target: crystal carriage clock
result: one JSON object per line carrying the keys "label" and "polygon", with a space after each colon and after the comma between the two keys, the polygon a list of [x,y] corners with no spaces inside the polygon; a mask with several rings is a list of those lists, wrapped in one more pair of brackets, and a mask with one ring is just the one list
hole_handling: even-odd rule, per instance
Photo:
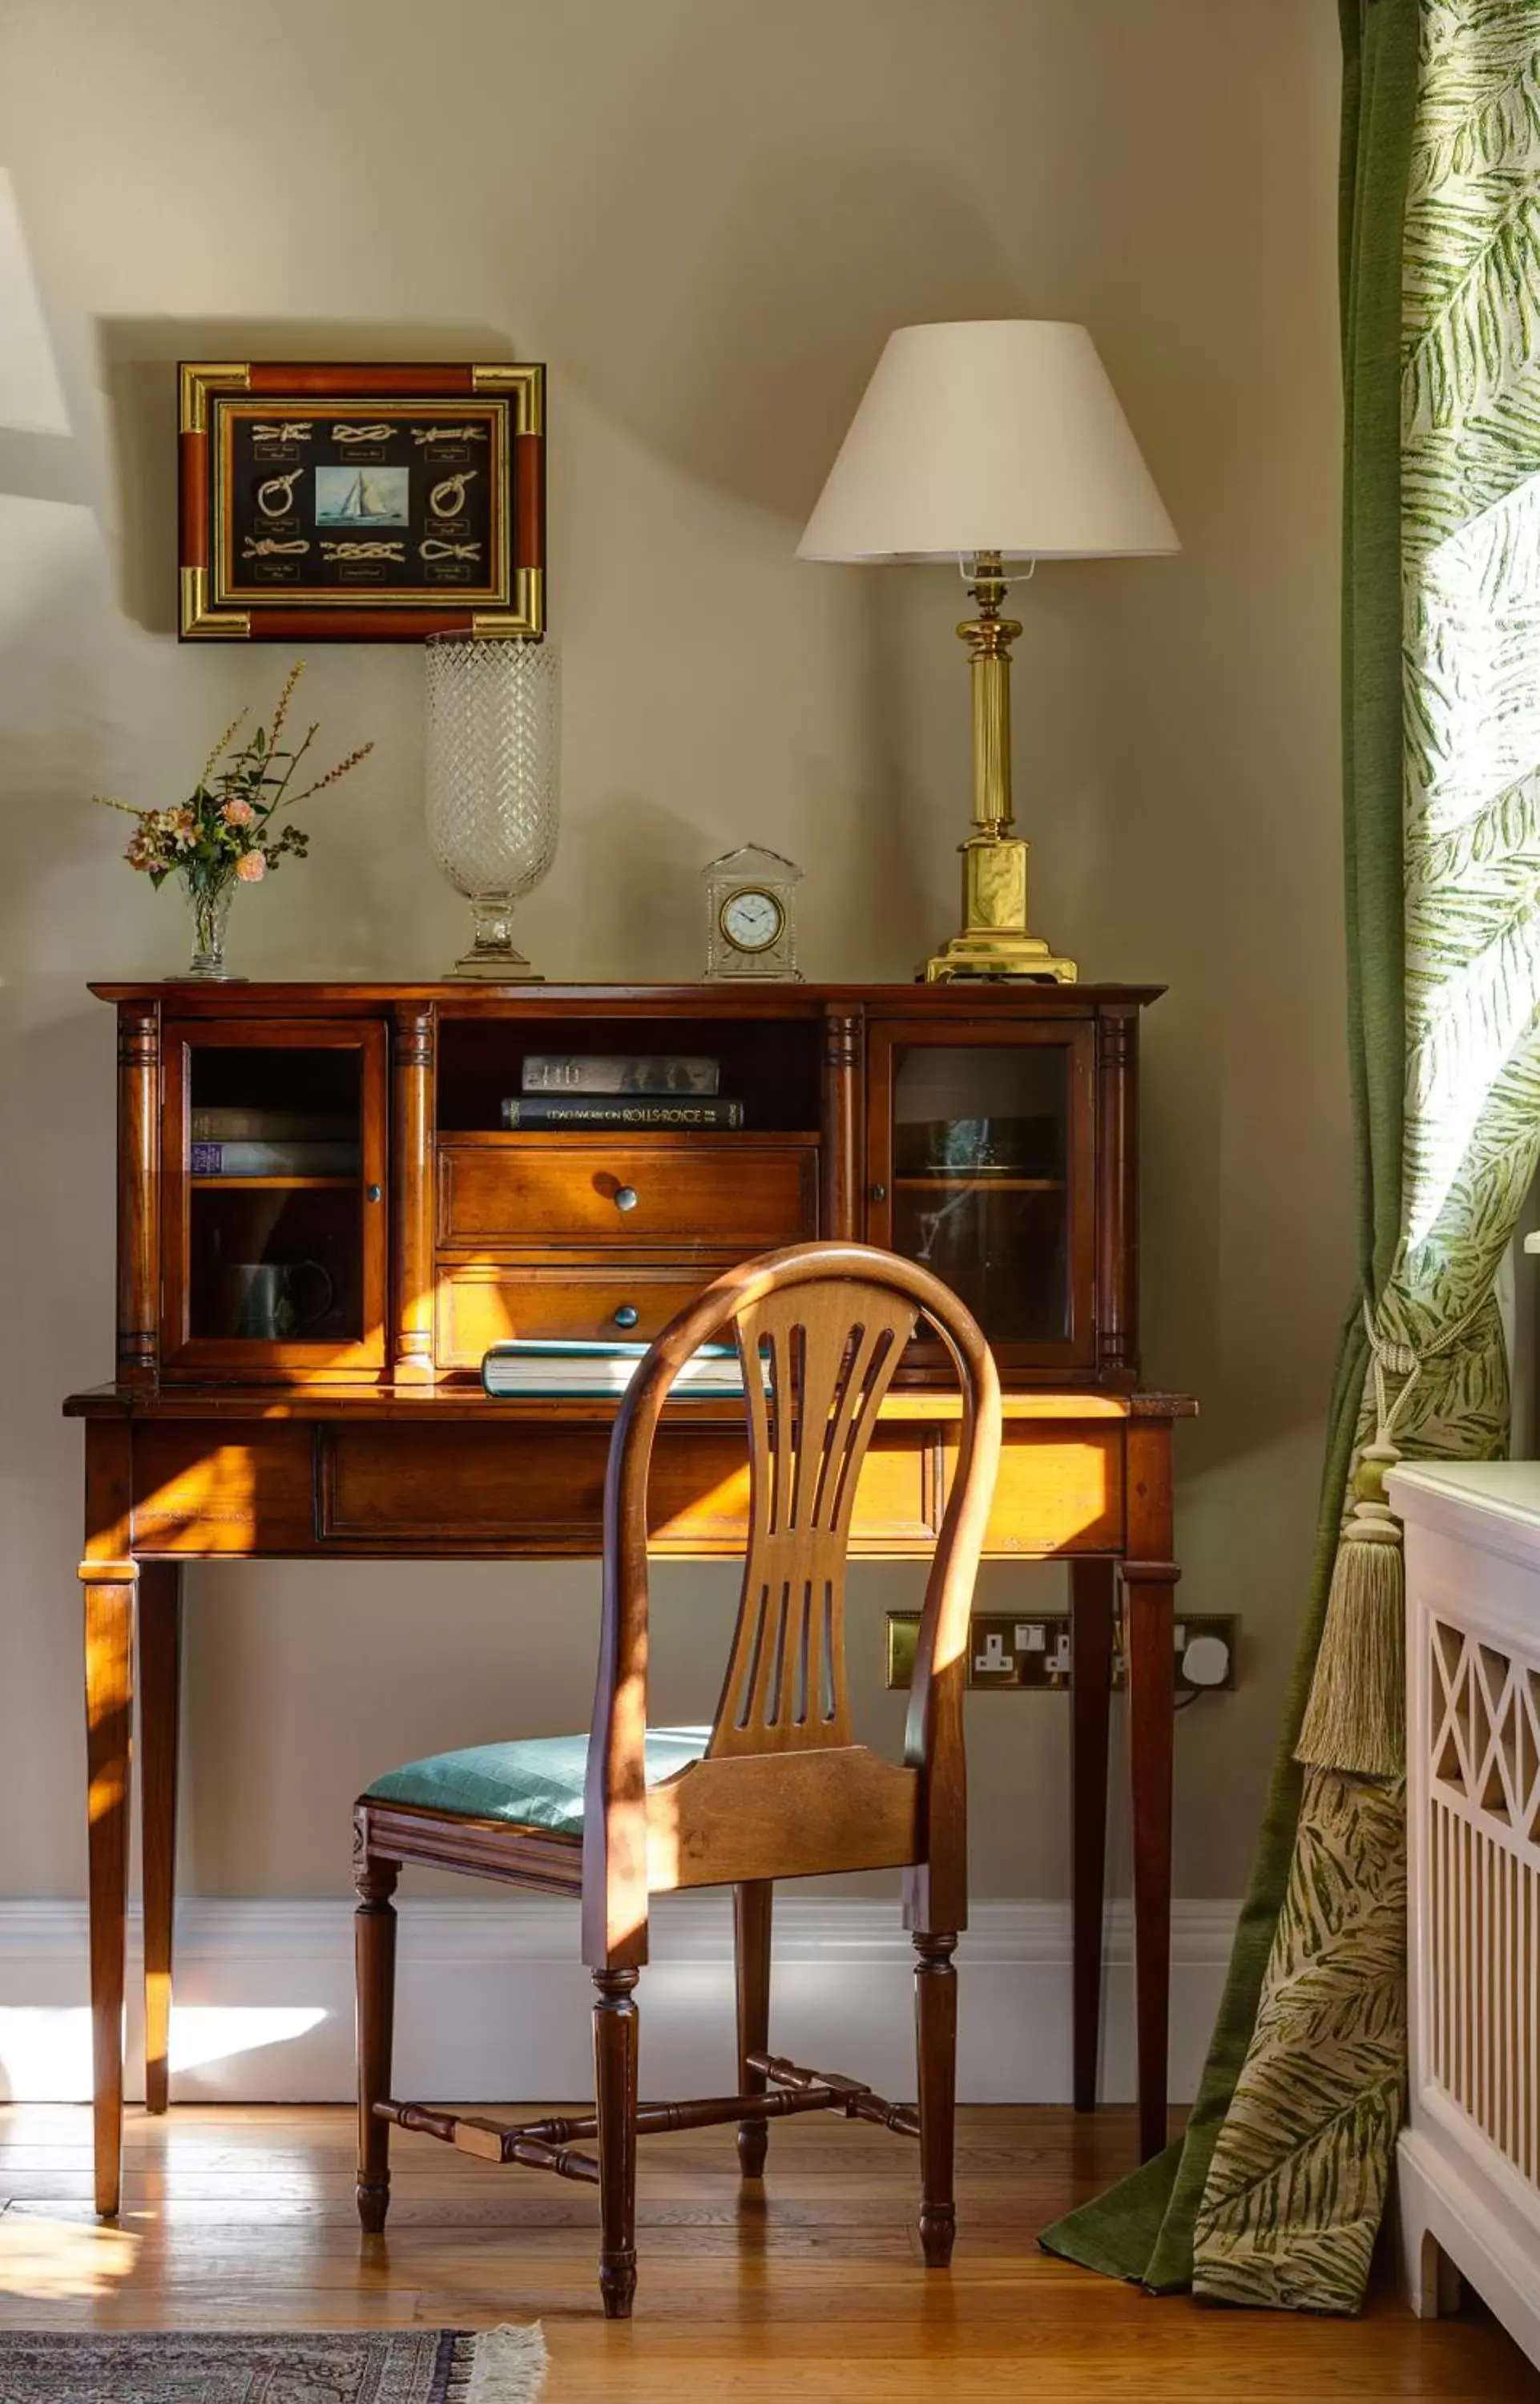
{"label": "crystal carriage clock", "polygon": [[747,845],[717,859],[702,872],[707,898],[708,925],[707,981],[774,979],[801,981],[796,960],[795,888],[804,873],[791,861],[767,848]]}

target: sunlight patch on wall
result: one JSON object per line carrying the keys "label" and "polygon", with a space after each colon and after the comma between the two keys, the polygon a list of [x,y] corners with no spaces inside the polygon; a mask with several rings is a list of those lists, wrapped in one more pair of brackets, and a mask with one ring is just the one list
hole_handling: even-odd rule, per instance
{"label": "sunlight patch on wall", "polygon": [[[0,2007],[0,2099],[20,2102],[70,2102],[90,2100],[91,2090],[91,2016],[88,2007]],[[173,2009],[169,2057],[172,2075],[291,2041],[306,2034],[329,2017],[325,2006],[177,2006]]]}
{"label": "sunlight patch on wall", "polygon": [[91,2014],[87,2007],[7,2007],[0,2010],[0,2094],[12,2101],[88,2101],[91,2091]]}
{"label": "sunlight patch on wall", "polygon": [[97,576],[102,551],[94,510],[81,503],[0,493],[0,647],[18,642],[30,625],[54,604],[55,596],[79,591],[83,579]]}
{"label": "sunlight patch on wall", "polygon": [[70,426],[9,173],[0,167],[0,427],[68,436]]}
{"label": "sunlight patch on wall", "polygon": [[328,2017],[325,2006],[173,2006],[168,2061],[173,2075],[267,2047],[292,2041],[318,2026]]}

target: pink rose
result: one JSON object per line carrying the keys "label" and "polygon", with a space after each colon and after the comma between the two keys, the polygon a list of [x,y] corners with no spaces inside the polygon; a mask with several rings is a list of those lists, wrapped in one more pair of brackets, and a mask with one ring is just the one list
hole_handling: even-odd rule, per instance
{"label": "pink rose", "polygon": [[238,879],[244,882],[260,881],[266,874],[266,863],[260,850],[250,850],[241,855],[235,865],[235,874]]}
{"label": "pink rose", "polygon": [[255,815],[252,804],[243,799],[237,798],[227,802],[223,808],[222,815],[226,824],[232,826],[245,826],[251,823]]}

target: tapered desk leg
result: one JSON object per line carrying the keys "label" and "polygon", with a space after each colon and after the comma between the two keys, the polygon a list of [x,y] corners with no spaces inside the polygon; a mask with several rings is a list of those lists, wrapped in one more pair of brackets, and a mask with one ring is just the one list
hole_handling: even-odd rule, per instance
{"label": "tapered desk leg", "polygon": [[[734,1890],[737,2043],[738,2047],[737,2091],[744,2095],[764,2093],[767,2083],[764,2072],[749,2067],[749,2056],[767,2050],[774,1883],[766,1880],[737,1883]],[[763,2177],[767,2150],[768,2124],[761,2120],[740,2122],[736,2141],[741,2170],[746,2179]]]}
{"label": "tapered desk leg", "polygon": [[131,1796],[131,1740],[135,1566],[132,1560],[89,1560],[81,1565],[85,1604],[85,1665],[89,1819],[90,1945],[93,2044],[95,2208],[103,2216],[116,2215],[120,2202],[126,1910]]}
{"label": "tapered desk leg", "polygon": [[1126,1603],[1133,1832],[1134,1943],[1140,2151],[1146,2160],[1166,2146],[1169,2049],[1174,1683],[1173,1595],[1180,1573],[1172,1558],[1171,1423],[1136,1419],[1129,1427],[1126,1462],[1126,1549],[1121,1570]]}
{"label": "tapered desk leg", "polygon": [[1095,2109],[1098,2091],[1115,1565],[1111,1559],[1085,1558],[1071,1564],[1071,1781],[1072,1997],[1072,2090],[1074,2108],[1082,2113]]}
{"label": "tapered desk leg", "polygon": [[146,2104],[150,2114],[164,2113],[168,2104],[169,2033],[172,1998],[180,1668],[180,1569],[176,1563],[142,1563],[138,1589],[146,2056]]}
{"label": "tapered desk leg", "polygon": [[1125,1567],[1127,1610],[1133,1834],[1134,1943],[1140,2154],[1146,2160],[1166,2145],[1169,1999],[1173,1716],[1173,1569],[1155,1577]]}

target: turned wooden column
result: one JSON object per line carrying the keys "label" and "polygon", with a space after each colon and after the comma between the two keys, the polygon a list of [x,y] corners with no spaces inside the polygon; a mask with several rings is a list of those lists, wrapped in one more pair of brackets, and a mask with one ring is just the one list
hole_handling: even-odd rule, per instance
{"label": "turned wooden column", "polygon": [[431,1382],[435,1375],[433,1223],[435,1159],[434,1115],[435,1014],[432,1005],[402,1003],[392,1012],[392,1113],[390,1136],[392,1195],[393,1375],[397,1382]]}
{"label": "turned wooden column", "polygon": [[1097,1304],[1096,1370],[1099,1384],[1131,1387],[1138,1384],[1138,1173],[1135,1058],[1138,1027],[1137,1009],[1103,1008],[1096,1021]]}
{"label": "turned wooden column", "polygon": [[156,1002],[134,1000],[119,1006],[117,1323],[117,1376],[119,1385],[154,1386],[159,1371],[160,1270],[159,1153],[160,1074],[160,1009]]}
{"label": "turned wooden column", "polygon": [[861,1231],[861,1195],[863,1181],[861,1087],[864,1024],[861,1009],[837,1005],[827,1010],[824,1020],[823,1090],[823,1143],[820,1205],[820,1234],[825,1240],[859,1240]]}

